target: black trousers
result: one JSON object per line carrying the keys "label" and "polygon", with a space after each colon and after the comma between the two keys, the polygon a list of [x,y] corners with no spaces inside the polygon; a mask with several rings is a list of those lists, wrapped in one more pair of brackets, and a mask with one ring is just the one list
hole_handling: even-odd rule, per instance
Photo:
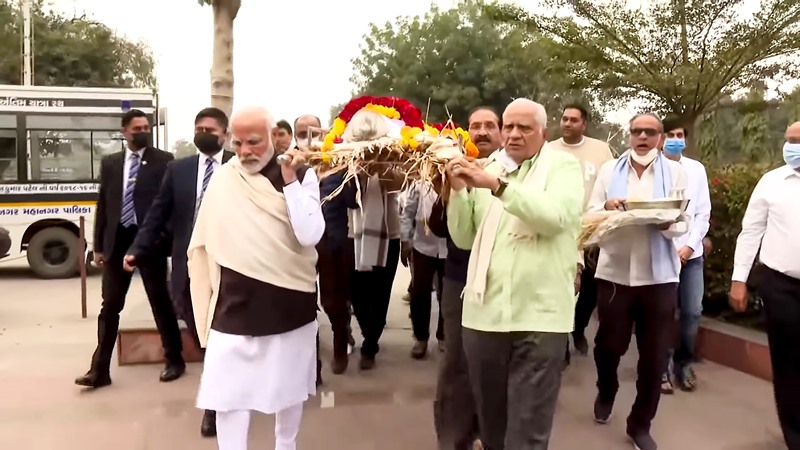
{"label": "black trousers", "polygon": [[578,336],[583,336],[588,325],[597,303],[597,282],[595,278],[595,273],[597,257],[596,251],[587,250],[584,259],[584,268],[581,275],[581,284],[575,308],[575,329],[572,334]]}
{"label": "black trousers", "polygon": [[432,307],[432,293],[434,276],[438,281],[436,287],[437,297],[440,306],[439,310],[436,337],[439,341],[444,341],[444,334],[443,319],[441,309],[442,290],[441,289],[444,272],[444,259],[427,256],[413,249],[412,258],[413,262],[412,269],[412,277],[413,283],[411,291],[410,313],[414,337],[418,341],[428,342],[430,335],[430,319]]}
{"label": "black trousers", "polygon": [[400,246],[400,239],[391,239],[388,244],[387,258],[385,267],[373,267],[373,271],[365,272],[354,270],[352,274],[353,285],[352,300],[353,311],[361,330],[363,338],[363,343],[361,347],[361,355],[373,358],[379,351],[379,341],[385,327],[389,304],[391,296],[392,286],[396,273],[399,260]]}
{"label": "black trousers", "polygon": [[651,422],[656,414],[661,396],[660,389],[661,379],[669,358],[668,352],[674,340],[675,315],[677,307],[678,283],[631,287],[597,279],[599,327],[595,340],[594,356],[598,377],[597,382],[598,394],[602,401],[613,403],[619,387],[617,370],[622,356],[627,352],[634,328],[639,356],[637,371],[637,395],[628,418],[628,430],[634,432],[649,432]]}
{"label": "black trousers", "polygon": [[462,311],[463,301],[461,295],[465,282],[444,278],[440,305],[442,314],[445,337],[445,351],[443,361],[440,363],[434,405],[434,423],[438,440],[438,450],[472,450],[474,441],[478,438],[478,420],[475,403],[470,383],[465,353],[462,342]]}
{"label": "black trousers", "polygon": [[349,304],[352,293],[351,279],[354,268],[354,251],[351,239],[339,244],[328,239],[324,238],[317,246],[319,282],[321,304],[331,324],[333,335],[333,351],[335,360],[347,358],[347,351],[349,336],[350,311]]}
{"label": "black trousers", "polygon": [[772,269],[764,267],[763,278],[760,283],[759,292],[764,304],[773,376],[774,395],[779,419],[788,450],[800,450],[800,279],[790,277]]}
{"label": "black trousers", "polygon": [[[91,369],[100,373],[109,373],[111,359],[119,329],[120,313],[123,309],[133,274],[123,270],[123,258],[136,235],[136,227],[125,228],[119,227],[116,234],[116,242],[111,254],[106,255],[102,277],[102,305],[98,320],[98,344],[92,358]],[[167,256],[154,256],[138,262],[138,267],[162,343],[165,357],[169,363],[183,364],[181,335],[176,314],[170,299],[167,281]]]}

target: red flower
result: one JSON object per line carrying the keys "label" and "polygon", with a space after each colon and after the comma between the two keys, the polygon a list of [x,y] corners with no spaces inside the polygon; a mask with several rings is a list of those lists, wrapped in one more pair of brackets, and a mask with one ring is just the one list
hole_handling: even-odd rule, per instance
{"label": "red flower", "polygon": [[720,184],[720,180],[716,177],[712,180],[712,185],[715,186],[719,185]]}
{"label": "red flower", "polygon": [[352,100],[345,105],[338,118],[348,123],[354,115],[369,104],[371,104],[394,108],[400,114],[400,118],[407,126],[414,127],[423,128],[423,124],[421,111],[415,106],[405,99],[394,97],[384,97],[362,96]]}

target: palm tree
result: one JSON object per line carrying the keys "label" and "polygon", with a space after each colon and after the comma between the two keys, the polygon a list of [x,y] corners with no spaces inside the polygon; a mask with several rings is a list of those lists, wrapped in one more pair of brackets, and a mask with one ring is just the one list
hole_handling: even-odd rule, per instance
{"label": "palm tree", "polygon": [[234,78],[233,73],[233,24],[241,5],[241,0],[198,0],[200,5],[211,5],[213,12],[214,38],[212,64],[210,72],[211,92],[211,105],[220,109],[230,116],[232,111]]}

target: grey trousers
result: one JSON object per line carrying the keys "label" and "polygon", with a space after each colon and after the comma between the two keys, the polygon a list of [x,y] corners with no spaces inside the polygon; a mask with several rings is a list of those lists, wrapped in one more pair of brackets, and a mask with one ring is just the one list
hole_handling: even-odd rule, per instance
{"label": "grey trousers", "polygon": [[463,342],[471,384],[477,406],[482,444],[485,450],[547,450],[560,386],[564,357],[564,350],[568,341],[568,333],[519,332],[500,333],[486,332],[462,328]]}
{"label": "grey trousers", "polygon": [[437,435],[439,450],[471,450],[473,443],[478,437],[478,422],[462,341],[462,301],[461,294],[464,288],[464,283],[445,278],[442,287],[442,297],[440,305],[443,320],[445,352],[440,363],[434,405],[434,423]]}

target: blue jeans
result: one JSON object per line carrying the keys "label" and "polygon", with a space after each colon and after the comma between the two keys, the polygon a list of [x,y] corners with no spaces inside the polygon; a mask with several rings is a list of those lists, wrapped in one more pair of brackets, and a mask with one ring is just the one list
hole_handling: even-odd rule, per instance
{"label": "blue jeans", "polygon": [[688,260],[683,266],[680,273],[679,292],[679,338],[678,347],[672,351],[673,355],[671,362],[680,368],[690,365],[695,357],[695,351],[696,339],[703,307],[702,303],[704,295],[704,256]]}

